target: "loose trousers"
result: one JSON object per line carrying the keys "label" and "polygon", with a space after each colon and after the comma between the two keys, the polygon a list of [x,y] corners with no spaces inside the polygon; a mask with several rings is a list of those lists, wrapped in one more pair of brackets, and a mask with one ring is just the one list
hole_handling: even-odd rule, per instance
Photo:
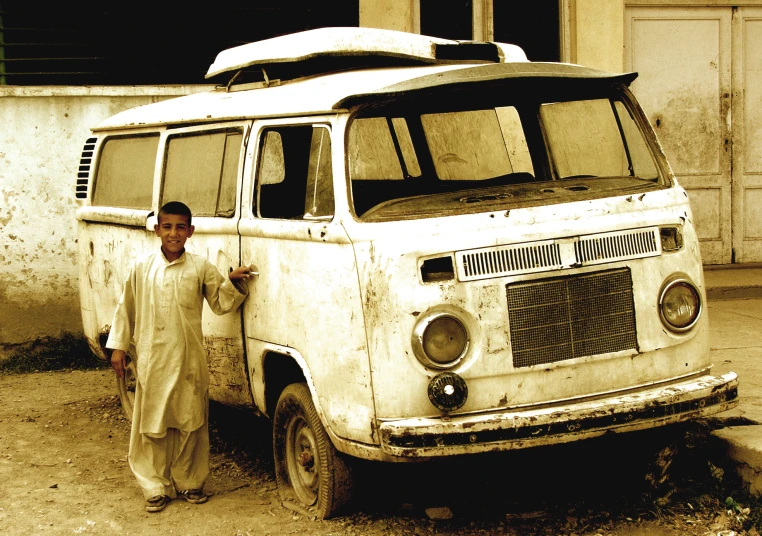
{"label": "loose trousers", "polygon": [[136,393],[130,439],[128,460],[131,468],[146,499],[159,495],[174,496],[174,490],[202,489],[209,472],[208,402],[207,402],[203,425],[198,429],[190,432],[169,428],[163,437],[139,433],[139,428],[142,394],[138,382]]}

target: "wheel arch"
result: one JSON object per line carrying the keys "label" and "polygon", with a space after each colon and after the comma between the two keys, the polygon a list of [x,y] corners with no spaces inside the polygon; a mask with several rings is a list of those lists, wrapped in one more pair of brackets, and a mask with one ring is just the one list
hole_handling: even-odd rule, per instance
{"label": "wheel arch", "polygon": [[268,417],[272,418],[280,395],[287,386],[294,383],[306,383],[311,395],[314,406],[323,425],[327,430],[330,428],[317,394],[309,369],[303,357],[290,348],[288,353],[270,350],[266,352],[263,359],[265,410]]}

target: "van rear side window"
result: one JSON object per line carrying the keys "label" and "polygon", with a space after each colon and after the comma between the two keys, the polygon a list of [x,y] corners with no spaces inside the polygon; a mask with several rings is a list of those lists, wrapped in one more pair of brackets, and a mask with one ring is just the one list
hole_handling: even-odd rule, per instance
{"label": "van rear side window", "polygon": [[231,217],[235,214],[237,179],[243,134],[241,129],[223,131],[196,133],[173,136],[168,139],[165,166],[164,179],[161,204],[171,201],[181,201],[187,205],[195,216],[214,216]]}
{"label": "van rear side window", "polygon": [[102,147],[94,188],[92,205],[150,210],[152,202],[153,182],[159,136],[155,135],[110,138],[105,141]]}

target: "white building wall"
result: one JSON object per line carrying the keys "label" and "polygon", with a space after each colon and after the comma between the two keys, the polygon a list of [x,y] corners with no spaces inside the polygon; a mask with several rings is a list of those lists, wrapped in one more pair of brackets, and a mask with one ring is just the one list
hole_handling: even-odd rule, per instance
{"label": "white building wall", "polygon": [[89,134],[89,128],[109,116],[128,108],[194,92],[209,90],[208,86],[140,87],[0,87],[0,230],[0,357],[4,349],[46,337],[57,337],[63,332],[82,333],[78,296],[77,245],[75,211],[78,206],[74,193],[77,171],[83,144]]}

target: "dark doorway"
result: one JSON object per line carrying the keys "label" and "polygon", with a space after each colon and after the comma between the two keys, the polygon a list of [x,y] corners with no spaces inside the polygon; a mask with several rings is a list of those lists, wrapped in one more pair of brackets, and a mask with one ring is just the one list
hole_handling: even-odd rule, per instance
{"label": "dark doorway", "polygon": [[523,48],[530,61],[555,62],[560,61],[560,33],[559,0],[535,0],[531,2],[516,2],[501,0],[493,0],[494,32],[495,41],[515,44]]}

